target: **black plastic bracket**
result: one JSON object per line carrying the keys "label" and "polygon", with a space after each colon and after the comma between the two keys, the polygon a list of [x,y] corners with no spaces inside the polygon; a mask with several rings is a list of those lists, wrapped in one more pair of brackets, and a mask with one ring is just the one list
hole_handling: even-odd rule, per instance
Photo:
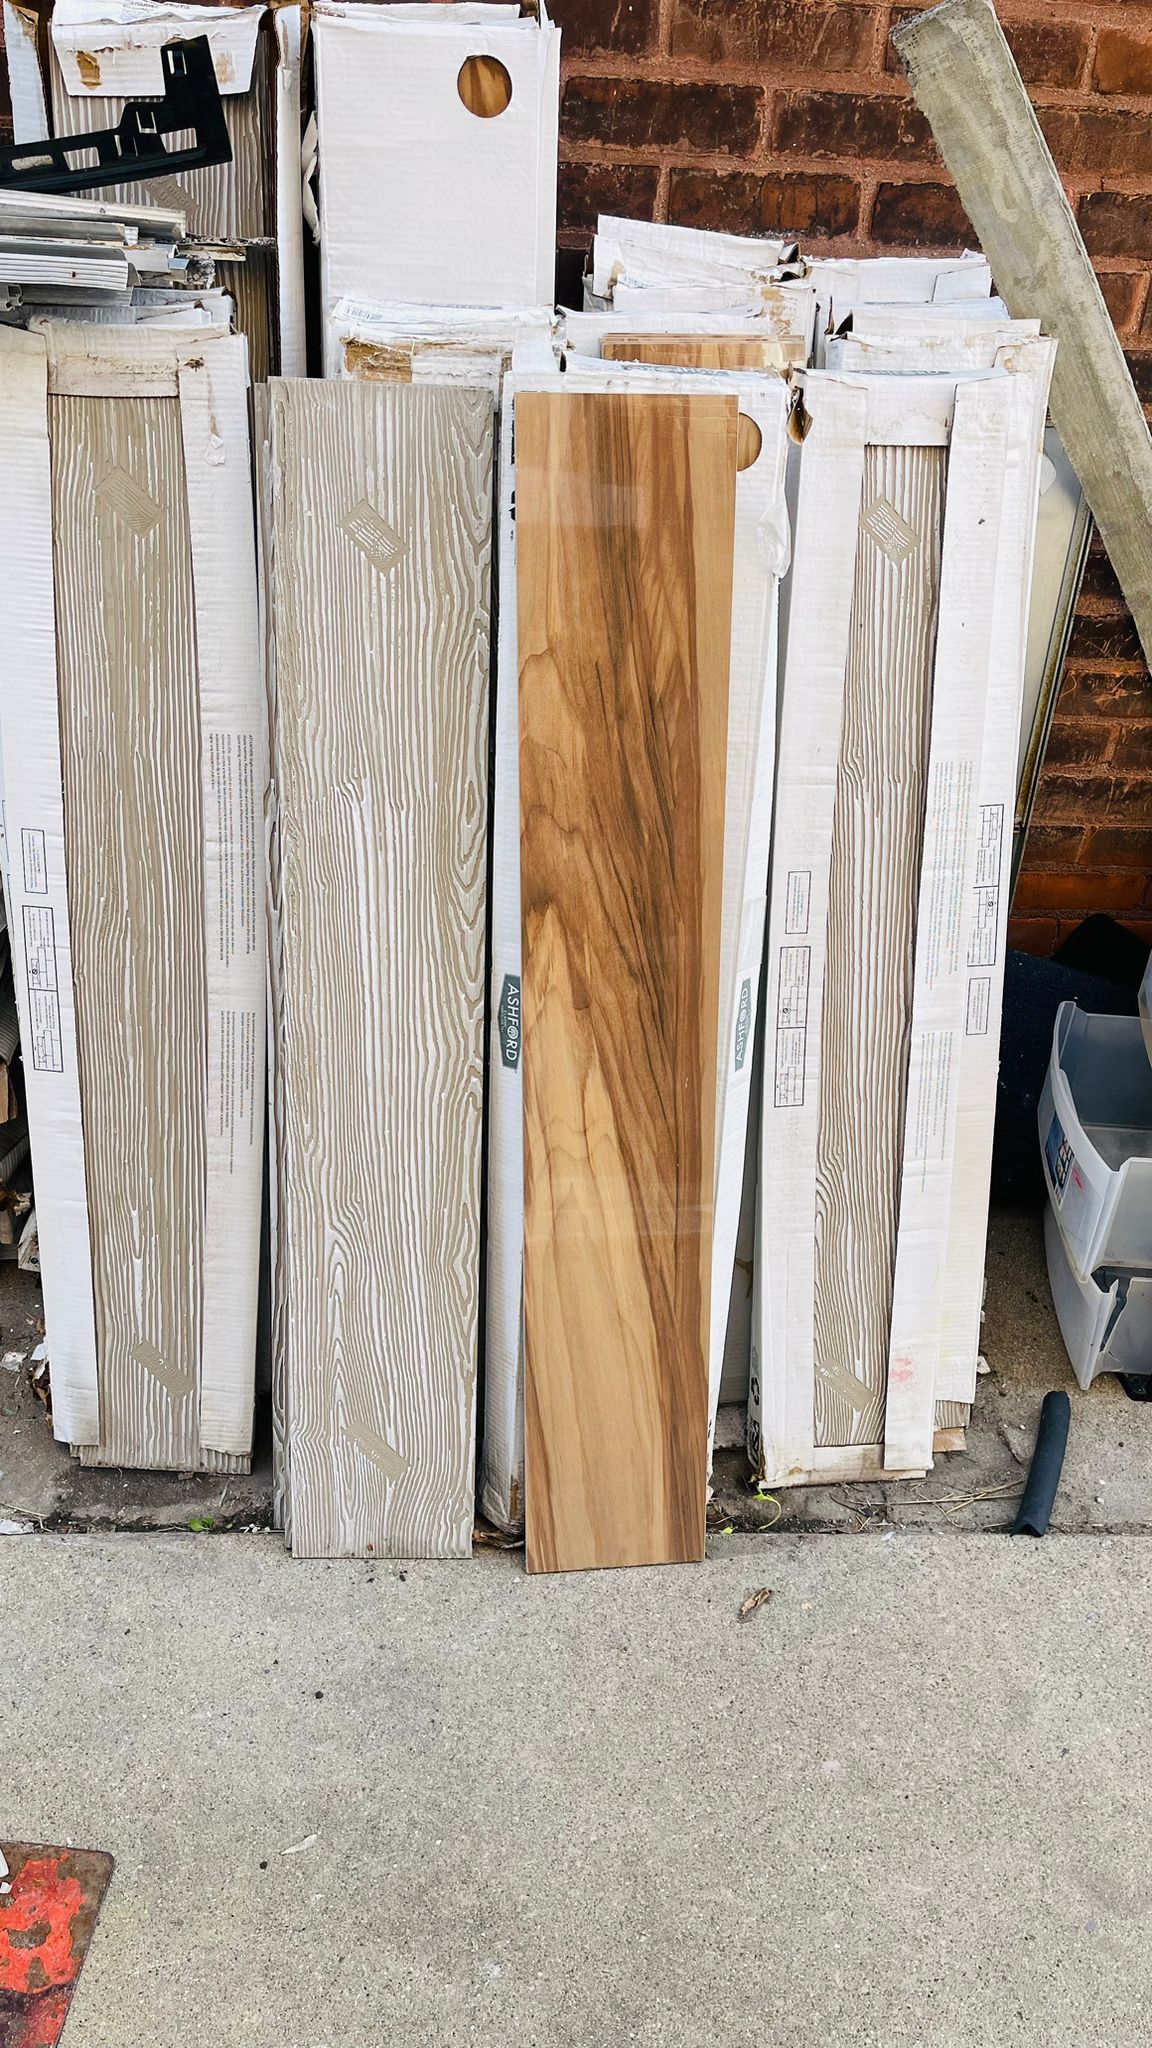
{"label": "black plastic bracket", "polygon": [[[230,162],[232,149],[207,36],[170,42],[161,49],[165,88],[163,99],[129,100],[115,128],[29,143],[0,145],[0,188],[66,194],[83,192],[91,188]],[[165,136],[194,137],[173,148],[166,147]]]}

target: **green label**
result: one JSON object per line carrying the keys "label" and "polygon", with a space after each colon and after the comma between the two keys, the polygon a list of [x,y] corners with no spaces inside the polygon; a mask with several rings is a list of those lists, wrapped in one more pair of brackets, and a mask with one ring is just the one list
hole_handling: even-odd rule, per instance
{"label": "green label", "polygon": [[735,1070],[740,1071],[744,1065],[749,1041],[752,1011],[751,990],[751,981],[747,977],[742,984],[738,1005],[735,1033]]}

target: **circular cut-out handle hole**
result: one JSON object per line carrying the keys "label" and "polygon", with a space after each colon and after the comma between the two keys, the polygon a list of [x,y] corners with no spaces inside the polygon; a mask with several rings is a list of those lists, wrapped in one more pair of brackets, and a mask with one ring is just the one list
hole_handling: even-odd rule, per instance
{"label": "circular cut-out handle hole", "polygon": [[762,445],[762,434],[758,424],[750,417],[740,412],[737,424],[737,470],[742,471],[748,469],[755,463],[761,451]]}
{"label": "circular cut-out handle hole", "polygon": [[459,97],[468,111],[479,118],[486,119],[496,117],[506,110],[512,98],[512,83],[510,75],[503,63],[490,56],[478,55],[467,58],[460,68],[457,82]]}

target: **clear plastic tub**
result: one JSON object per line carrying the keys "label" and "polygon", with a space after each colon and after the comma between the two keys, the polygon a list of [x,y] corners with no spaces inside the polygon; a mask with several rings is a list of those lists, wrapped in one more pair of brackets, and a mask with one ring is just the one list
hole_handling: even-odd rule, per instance
{"label": "clear plastic tub", "polygon": [[1152,1274],[1152,1072],[1141,1017],[1093,1016],[1066,1002],[1057,1012],[1051,1061],[1039,1108],[1040,1141],[1052,1208],[1076,1275],[1086,1281],[1101,1266]]}
{"label": "clear plastic tub", "polygon": [[1066,1246],[1053,1210],[1049,1205],[1045,1218],[1045,1240],[1049,1281],[1060,1330],[1077,1381],[1086,1390],[1099,1372],[1152,1374],[1152,1279],[1105,1271],[1085,1281],[1073,1272]]}

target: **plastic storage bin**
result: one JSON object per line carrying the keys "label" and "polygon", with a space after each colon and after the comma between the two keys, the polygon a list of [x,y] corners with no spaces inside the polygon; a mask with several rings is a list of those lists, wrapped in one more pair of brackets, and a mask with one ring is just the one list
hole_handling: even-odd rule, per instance
{"label": "plastic storage bin", "polygon": [[1081,1387],[1087,1389],[1098,1372],[1113,1372],[1145,1375],[1152,1372],[1152,1279],[1105,1272],[1084,1281],[1075,1274],[1054,1211],[1048,1206],[1045,1217],[1045,1243],[1049,1281],[1060,1330],[1075,1376]]}
{"label": "plastic storage bin", "polygon": [[1052,1207],[1076,1277],[1087,1281],[1099,1267],[1152,1274],[1152,1070],[1140,1017],[1092,1016],[1065,1002],[1056,1015],[1052,1056],[1038,1114],[1040,1141]]}

